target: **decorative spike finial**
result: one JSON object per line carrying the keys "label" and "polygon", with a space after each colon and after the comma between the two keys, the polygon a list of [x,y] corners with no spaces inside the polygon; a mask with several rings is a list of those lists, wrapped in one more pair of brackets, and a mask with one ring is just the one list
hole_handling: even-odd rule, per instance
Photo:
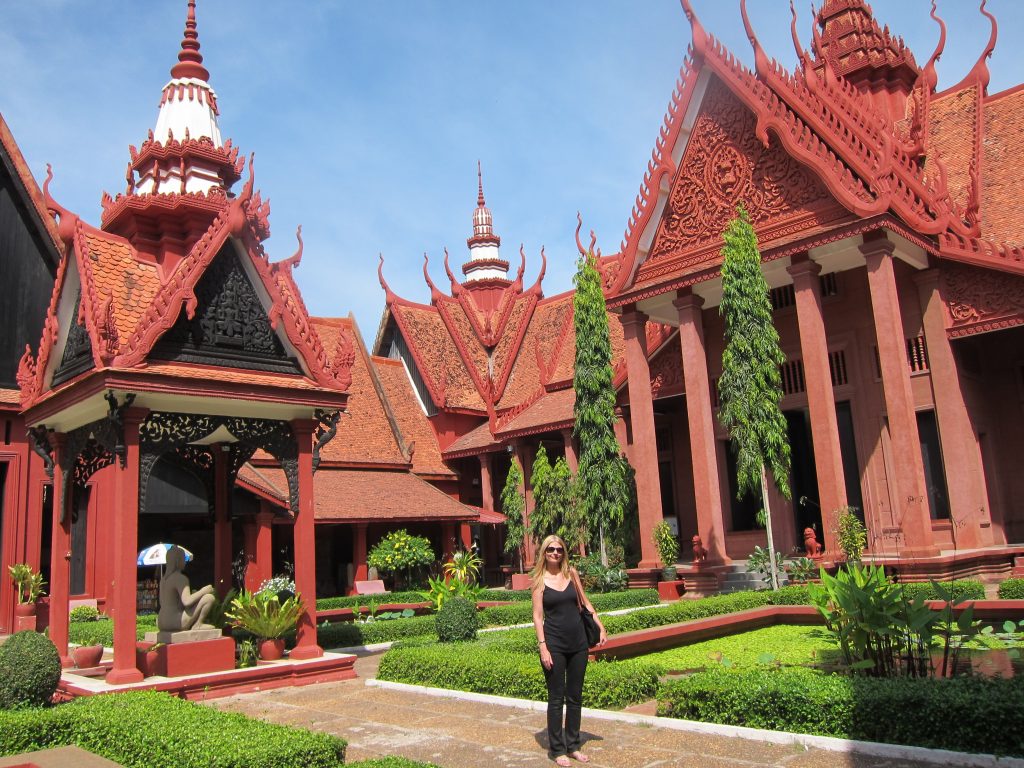
{"label": "decorative spike finial", "polygon": [[188,8],[181,48],[178,55],[178,63],[171,70],[171,78],[193,78],[205,81],[209,80],[209,72],[203,65],[203,59],[200,49],[195,12],[196,8],[196,0],[188,0],[187,4]]}
{"label": "decorative spike finial", "polygon": [[478,159],[478,207],[485,207],[485,200],[483,191],[482,186],[482,172],[481,163]]}

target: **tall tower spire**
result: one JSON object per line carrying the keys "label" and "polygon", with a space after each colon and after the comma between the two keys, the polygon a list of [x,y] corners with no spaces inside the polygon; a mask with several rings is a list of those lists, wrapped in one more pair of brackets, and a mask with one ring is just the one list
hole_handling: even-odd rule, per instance
{"label": "tall tower spire", "polygon": [[202,66],[203,58],[200,52],[195,14],[196,4],[195,0],[188,0],[188,8],[183,39],[181,43],[181,50],[178,55],[179,63],[172,67],[171,72],[172,78],[193,78],[205,81],[209,81],[209,71]]}
{"label": "tall tower spire", "polygon": [[473,236],[467,240],[470,251],[470,260],[463,265],[462,269],[467,278],[467,282],[483,280],[507,280],[509,263],[499,257],[500,237],[494,234],[492,214],[486,205],[482,184],[482,169],[478,160],[478,191],[477,206],[473,215]]}

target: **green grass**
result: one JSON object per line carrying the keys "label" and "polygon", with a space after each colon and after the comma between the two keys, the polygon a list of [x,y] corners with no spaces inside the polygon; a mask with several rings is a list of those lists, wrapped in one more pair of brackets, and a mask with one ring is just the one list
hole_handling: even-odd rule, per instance
{"label": "green grass", "polygon": [[811,666],[823,662],[829,663],[841,659],[838,647],[827,631],[820,627],[779,625],[691,644],[642,656],[645,662],[655,665],[661,673],[682,672],[725,666],[739,669],[774,664],[789,666]]}

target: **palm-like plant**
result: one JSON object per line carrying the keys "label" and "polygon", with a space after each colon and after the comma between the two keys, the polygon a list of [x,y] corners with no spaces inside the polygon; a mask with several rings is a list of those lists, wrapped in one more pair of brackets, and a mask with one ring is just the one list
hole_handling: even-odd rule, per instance
{"label": "palm-like plant", "polygon": [[467,583],[472,583],[478,578],[482,561],[477,553],[471,550],[454,552],[451,560],[444,564],[444,572],[447,577]]}
{"label": "palm-like plant", "polygon": [[286,599],[282,604],[276,594],[242,592],[232,600],[230,608],[226,613],[227,617],[252,634],[262,639],[273,639],[280,638],[295,627],[299,617],[305,610],[299,595]]}

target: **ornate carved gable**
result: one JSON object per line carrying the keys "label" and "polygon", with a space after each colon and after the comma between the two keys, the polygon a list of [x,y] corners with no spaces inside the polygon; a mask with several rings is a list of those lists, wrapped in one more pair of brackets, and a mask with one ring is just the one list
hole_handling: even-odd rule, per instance
{"label": "ornate carved gable", "polygon": [[195,286],[196,304],[194,314],[190,319],[187,305],[182,310],[175,323],[152,348],[151,357],[158,359],[214,365],[256,370],[301,374],[301,369],[294,357],[290,356],[273,328],[266,309],[230,243],[225,244]]}
{"label": "ornate carved gable", "polygon": [[762,245],[843,217],[847,211],[833,198],[821,181],[807,168],[787,154],[775,139],[766,148],[755,135],[756,117],[716,78],[711,78],[677,173],[648,256],[640,269],[639,280],[644,282],[717,260],[722,243],[722,232],[741,202],[749,212]]}
{"label": "ornate carved gable", "polygon": [[1024,278],[990,270],[955,264],[944,263],[942,267],[943,291],[947,314],[947,331],[950,337],[955,338],[993,331],[1024,324]]}
{"label": "ornate carved gable", "polygon": [[678,333],[672,340],[665,344],[664,348],[657,352],[650,362],[650,374],[652,394],[653,399],[664,398],[682,394],[685,389],[682,370],[682,357]]}
{"label": "ornate carved gable", "polygon": [[83,317],[81,313],[81,291],[76,296],[72,317],[72,323],[65,344],[61,361],[54,373],[51,386],[56,386],[93,367],[94,361],[91,339]]}

